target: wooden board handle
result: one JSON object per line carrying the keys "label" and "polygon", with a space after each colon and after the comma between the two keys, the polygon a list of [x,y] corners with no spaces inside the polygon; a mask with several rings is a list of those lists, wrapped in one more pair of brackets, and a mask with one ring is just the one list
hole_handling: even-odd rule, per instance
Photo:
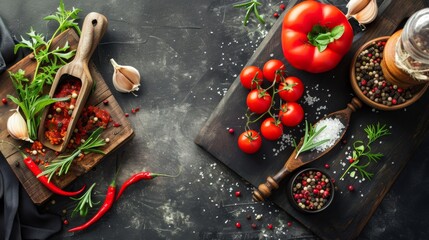
{"label": "wooden board handle", "polygon": [[91,12],[85,17],[82,28],[82,31],[74,61],[79,61],[87,65],[91,56],[100,40],[104,34],[107,28],[108,23],[107,18],[103,15],[95,12]]}

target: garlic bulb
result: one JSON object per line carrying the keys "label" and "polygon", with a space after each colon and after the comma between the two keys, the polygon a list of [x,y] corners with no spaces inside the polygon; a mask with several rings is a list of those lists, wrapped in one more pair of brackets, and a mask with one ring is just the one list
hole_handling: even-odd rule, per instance
{"label": "garlic bulb", "polygon": [[370,23],[376,19],[378,12],[378,6],[376,0],[352,0],[347,4],[348,12],[346,16],[348,18],[352,17],[356,19],[360,24],[366,24]]}
{"label": "garlic bulb", "polygon": [[34,142],[29,137],[26,121],[25,120],[22,116],[19,111],[19,108],[13,110],[11,111],[16,111],[8,118],[7,125],[7,130],[8,132],[13,138],[22,140],[31,142],[32,143]]}
{"label": "garlic bulb", "polygon": [[349,17],[358,13],[367,6],[370,2],[370,0],[350,0],[346,6],[348,10],[346,17],[349,18]]}
{"label": "garlic bulb", "polygon": [[375,20],[376,17],[378,13],[378,6],[376,2],[376,0],[371,0],[368,5],[359,12],[353,16],[360,24],[367,24]]}
{"label": "garlic bulb", "polygon": [[140,83],[140,76],[139,71],[135,68],[131,66],[125,66],[119,65],[113,60],[115,59],[110,59],[110,61],[114,68],[113,78],[112,78],[115,89],[120,92],[127,93],[140,90],[139,89]]}

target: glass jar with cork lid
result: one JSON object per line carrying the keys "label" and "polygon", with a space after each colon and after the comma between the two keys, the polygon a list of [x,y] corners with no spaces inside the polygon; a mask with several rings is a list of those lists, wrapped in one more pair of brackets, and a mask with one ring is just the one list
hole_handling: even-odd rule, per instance
{"label": "glass jar with cork lid", "polygon": [[384,52],[384,58],[382,64],[383,72],[387,80],[401,87],[409,87],[417,85],[424,84],[429,82],[429,8],[425,8],[418,11],[411,16],[406,23],[403,29],[398,31],[391,36],[387,42]]}

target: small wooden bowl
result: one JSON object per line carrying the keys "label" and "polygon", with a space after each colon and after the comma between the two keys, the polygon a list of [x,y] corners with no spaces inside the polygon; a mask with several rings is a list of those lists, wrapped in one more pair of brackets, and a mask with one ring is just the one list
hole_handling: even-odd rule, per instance
{"label": "small wooden bowl", "polygon": [[366,49],[370,45],[374,42],[381,41],[386,41],[391,37],[389,36],[378,37],[367,42],[360,47],[353,58],[350,71],[350,79],[352,88],[355,93],[359,99],[369,106],[380,110],[389,111],[401,109],[406,107],[417,101],[426,91],[429,86],[429,81],[428,83],[413,87],[415,90],[412,98],[405,101],[405,103],[388,106],[381,103],[377,103],[372,100],[365,95],[363,93],[358,85],[356,78],[355,65],[360,53]]}
{"label": "small wooden bowl", "polygon": [[[288,195],[289,200],[292,206],[298,210],[307,213],[317,213],[322,211],[329,207],[332,202],[334,198],[335,192],[335,187],[331,177],[325,172],[319,169],[313,168],[307,168],[300,171],[293,176],[289,182]],[[330,194],[326,199],[326,201],[323,206],[319,209],[308,209],[300,207],[294,197],[294,193],[293,190],[294,186],[297,182],[297,179],[304,173],[308,172],[310,171],[317,172],[321,172],[322,174],[326,176],[329,181],[329,182],[325,185],[330,187]],[[301,187],[304,188],[304,186]]]}

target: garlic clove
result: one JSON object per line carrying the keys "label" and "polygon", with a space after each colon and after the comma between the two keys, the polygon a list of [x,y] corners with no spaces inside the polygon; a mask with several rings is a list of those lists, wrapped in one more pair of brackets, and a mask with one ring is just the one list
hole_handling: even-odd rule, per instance
{"label": "garlic clove", "polygon": [[360,24],[366,24],[370,23],[376,19],[378,12],[378,6],[376,2],[376,0],[371,0],[369,4],[363,9],[359,12],[353,16]]}
{"label": "garlic clove", "polygon": [[33,144],[33,140],[30,139],[29,136],[26,122],[19,111],[18,107],[17,109],[12,110],[12,111],[16,111],[8,118],[7,125],[7,130],[8,132],[13,138],[22,140],[27,141],[28,141]]}
{"label": "garlic clove", "polygon": [[115,59],[110,59],[111,64],[113,65],[114,69],[113,77],[112,78],[113,84],[116,90],[123,93],[129,93],[134,91],[138,91],[140,86],[140,75],[139,71],[135,68],[131,66],[123,66],[118,64],[113,60]]}
{"label": "garlic clove", "polygon": [[369,4],[371,0],[350,0],[347,4],[346,6],[348,10],[347,14],[346,15],[347,18],[351,18],[349,17],[358,13],[362,10]]}

